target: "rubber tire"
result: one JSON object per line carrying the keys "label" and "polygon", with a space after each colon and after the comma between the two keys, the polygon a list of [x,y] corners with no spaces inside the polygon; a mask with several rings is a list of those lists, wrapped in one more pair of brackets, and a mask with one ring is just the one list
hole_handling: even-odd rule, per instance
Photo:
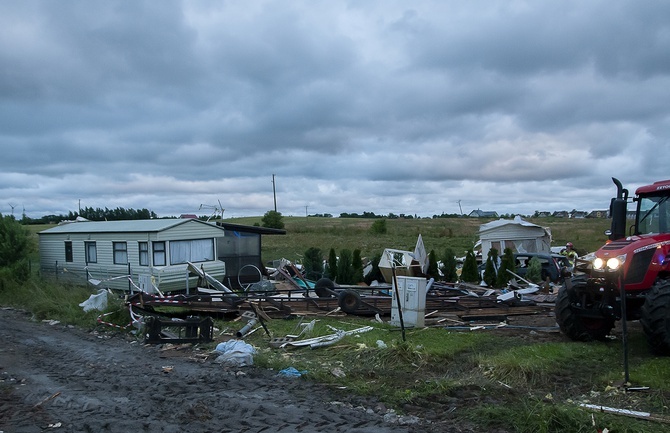
{"label": "rubber tire", "polygon": [[657,355],[670,356],[670,282],[663,282],[653,286],[647,294],[641,310],[640,322],[647,339],[650,351]]}
{"label": "rubber tire", "polygon": [[338,300],[338,304],[342,311],[348,314],[356,314],[358,309],[360,308],[362,302],[359,294],[352,290],[345,290],[339,293]]}
{"label": "rubber tire", "polygon": [[327,278],[321,278],[317,280],[314,286],[314,291],[318,297],[323,298],[331,297],[336,294],[334,290],[335,285],[333,281]]}
{"label": "rubber tire", "polygon": [[555,316],[558,324],[562,332],[572,340],[585,342],[594,341],[605,341],[610,333],[614,326],[614,319],[608,318],[595,319],[581,317],[574,312],[571,306],[575,296],[574,286],[586,285],[586,281],[581,279],[573,281],[573,290],[568,290],[565,284],[559,291],[555,303]]}

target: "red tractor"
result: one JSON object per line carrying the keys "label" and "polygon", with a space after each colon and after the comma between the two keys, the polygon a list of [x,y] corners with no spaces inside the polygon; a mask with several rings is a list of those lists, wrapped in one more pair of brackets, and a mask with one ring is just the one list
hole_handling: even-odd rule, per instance
{"label": "red tractor", "polygon": [[670,355],[670,199],[670,180],[660,181],[637,189],[633,201],[636,205],[635,220],[630,229],[626,230],[628,192],[617,179],[613,178],[618,194],[610,202],[611,229],[606,232],[610,239],[596,253],[591,265],[586,268],[584,274],[567,278],[557,297],[555,308],[556,319],[562,332],[573,340],[583,341],[604,340],[613,328],[616,320],[640,320],[651,351],[661,355]]}

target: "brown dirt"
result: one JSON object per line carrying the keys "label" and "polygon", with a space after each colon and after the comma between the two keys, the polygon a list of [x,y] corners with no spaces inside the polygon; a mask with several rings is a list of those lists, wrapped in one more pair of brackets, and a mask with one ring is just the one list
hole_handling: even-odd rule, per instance
{"label": "brown dirt", "polygon": [[203,432],[207,431],[228,432],[412,432],[416,425],[401,425],[403,418],[388,415],[383,406],[371,401],[363,402],[335,400],[328,389],[299,378],[278,377],[276,372],[253,367],[227,369],[193,352],[171,356],[157,346],[145,346],[118,333],[101,334],[83,331],[59,324],[35,323],[24,313],[3,308],[0,312],[0,335],[3,343],[0,349],[0,432],[40,432],[48,430],[63,432]]}
{"label": "brown dirt", "polygon": [[[475,433],[479,430],[452,414],[483,403],[478,389],[463,388],[454,395],[439,396],[435,401],[401,408],[407,415],[398,416],[376,400],[347,396],[336,390],[298,378],[279,377],[275,372],[255,367],[227,368],[213,362],[214,357],[191,348],[166,350],[163,346],[141,344],[126,334],[115,332],[86,332],[73,327],[32,321],[28,313],[3,308],[0,312],[0,333],[3,343],[0,347],[0,432],[40,432],[48,430],[67,432],[201,432],[206,431],[229,432],[417,432],[422,431]],[[507,327],[495,330],[495,320],[472,323],[486,327],[482,331],[525,339],[530,343],[568,340],[558,331],[552,312],[548,309],[543,313],[508,317]]]}

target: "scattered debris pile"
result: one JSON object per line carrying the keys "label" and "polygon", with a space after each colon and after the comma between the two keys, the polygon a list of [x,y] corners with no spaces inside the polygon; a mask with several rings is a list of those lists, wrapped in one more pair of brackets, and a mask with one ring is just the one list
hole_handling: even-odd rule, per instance
{"label": "scattered debris pile", "polygon": [[[387,318],[393,315],[395,294],[393,285],[380,283],[373,285],[338,285],[325,278],[315,281],[307,280],[298,268],[287,260],[282,260],[279,267],[272,271],[273,278],[250,284],[235,292],[206,273],[202,268],[189,264],[189,270],[198,276],[199,284],[195,293],[164,294],[158,291],[149,294],[138,287],[124,299],[134,321],[148,326],[147,343],[176,343],[211,341],[211,318],[235,319],[252,317],[269,319],[296,316],[344,316],[349,315]],[[555,298],[553,287],[535,285],[516,275],[505,290],[499,290],[461,282],[455,283],[427,280],[420,289],[425,300],[422,304],[420,326],[445,326],[479,320],[505,321],[510,316],[551,313]],[[97,301],[102,296],[99,291],[95,296]],[[90,308],[91,302],[82,303]],[[421,277],[394,277],[396,278],[421,278]]]}

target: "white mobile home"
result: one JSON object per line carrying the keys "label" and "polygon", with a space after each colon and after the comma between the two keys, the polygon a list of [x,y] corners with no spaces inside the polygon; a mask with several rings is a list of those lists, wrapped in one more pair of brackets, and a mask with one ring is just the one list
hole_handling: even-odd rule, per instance
{"label": "white mobile home", "polygon": [[224,261],[218,260],[217,249],[218,240],[224,237],[224,230],[215,224],[193,219],[154,219],[150,220],[139,220],[94,222],[90,221],[65,223],[39,233],[40,264],[42,272],[55,274],[60,278],[72,277],[82,282],[93,279],[101,282],[108,287],[127,290],[131,287],[127,276],[144,289],[150,289],[151,283],[163,291],[187,290],[195,286],[197,276],[189,275],[187,262],[191,262],[222,282],[226,272]]}
{"label": "white mobile home", "polygon": [[480,226],[479,234],[482,248],[482,256],[485,261],[490,249],[494,248],[498,250],[498,255],[501,256],[506,248],[510,248],[514,253],[541,252],[550,252],[551,242],[552,238],[550,229],[529,222],[524,220],[517,215],[513,220],[500,219]]}

